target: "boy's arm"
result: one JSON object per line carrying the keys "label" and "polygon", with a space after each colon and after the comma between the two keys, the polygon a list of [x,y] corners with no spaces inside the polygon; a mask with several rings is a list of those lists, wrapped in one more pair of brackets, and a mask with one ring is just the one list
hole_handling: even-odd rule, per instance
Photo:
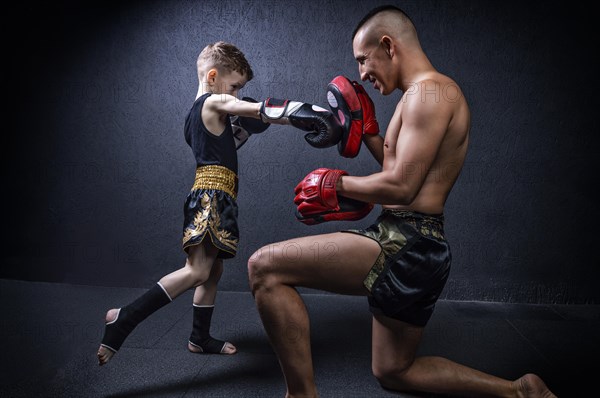
{"label": "boy's arm", "polygon": [[213,94],[206,99],[205,104],[209,109],[217,113],[234,115],[246,117],[251,117],[256,119],[260,119],[260,114],[261,102],[250,102],[241,100],[231,95],[225,94]]}
{"label": "boy's arm", "polygon": [[254,103],[240,100],[233,96],[225,94],[213,94],[206,99],[205,105],[210,111],[260,119],[266,123],[289,125],[310,133],[305,135],[305,140],[314,147],[325,148],[338,144],[342,136],[342,128],[332,112],[318,106],[296,101],[284,100],[269,98],[262,102]]}

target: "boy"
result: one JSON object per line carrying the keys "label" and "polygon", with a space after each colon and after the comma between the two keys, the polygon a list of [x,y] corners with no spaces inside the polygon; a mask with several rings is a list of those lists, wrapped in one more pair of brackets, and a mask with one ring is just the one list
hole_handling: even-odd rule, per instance
{"label": "boy", "polygon": [[231,43],[217,42],[204,47],[197,60],[199,87],[196,99],[185,120],[185,139],[192,149],[197,165],[195,181],[184,207],[183,248],[188,256],[184,266],[160,279],[152,288],[127,306],[117,309],[110,309],[105,316],[105,332],[97,354],[100,366],[106,364],[118,350],[126,338],[140,322],[190,288],[195,287],[193,299],[193,327],[187,348],[194,353],[234,354],[237,350],[231,343],[215,339],[209,333],[217,287],[223,268],[222,259],[235,257],[238,243],[237,209],[236,198],[238,184],[236,147],[241,146],[247,137],[234,137],[230,115],[235,115],[236,133],[242,129],[250,134],[263,131],[270,123],[289,124],[309,132],[304,138],[314,147],[327,147],[335,145],[341,139],[341,128],[331,112],[319,107],[294,101],[267,100],[261,103],[237,100],[237,94],[253,76],[253,72],[243,53]]}

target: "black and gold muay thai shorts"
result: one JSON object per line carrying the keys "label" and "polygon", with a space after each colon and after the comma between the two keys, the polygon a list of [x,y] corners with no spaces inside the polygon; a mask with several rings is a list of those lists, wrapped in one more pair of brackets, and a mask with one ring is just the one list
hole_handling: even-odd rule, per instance
{"label": "black and gold muay thai shorts", "polygon": [[451,257],[450,248],[444,236],[443,227],[443,215],[430,215],[412,211],[384,209],[374,224],[363,230],[349,230],[343,231],[362,235],[377,241],[382,249],[381,253],[364,281],[364,285],[370,292],[368,299],[371,313],[380,314],[418,326],[425,326],[432,314],[436,303],[444,287],[450,271]]}
{"label": "black and gold muay thai shorts", "polygon": [[235,256],[239,240],[239,231],[237,222],[238,210],[236,201],[238,182],[236,174],[224,166],[216,165],[199,166],[196,170],[195,182],[184,204],[183,249],[187,253],[190,246],[199,245],[208,234],[213,245],[219,249],[218,258],[231,258]]}

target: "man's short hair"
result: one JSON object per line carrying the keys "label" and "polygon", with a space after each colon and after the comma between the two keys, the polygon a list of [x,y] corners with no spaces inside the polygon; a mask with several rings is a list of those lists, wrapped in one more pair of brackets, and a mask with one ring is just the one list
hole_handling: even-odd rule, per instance
{"label": "man's short hair", "polygon": [[235,71],[246,77],[249,82],[253,77],[253,72],[244,54],[233,44],[222,41],[219,41],[208,45],[202,50],[197,59],[197,67],[199,72],[205,73],[210,68],[215,67],[218,69],[223,69],[229,72]]}
{"label": "man's short hair", "polygon": [[405,18],[412,23],[412,21],[408,15],[403,10],[396,6],[390,5],[385,5],[374,8],[365,15],[358,24],[354,30],[352,36],[352,40],[353,40],[360,28],[368,22],[372,18],[376,15],[382,12],[388,11],[392,11],[397,13],[403,18]]}

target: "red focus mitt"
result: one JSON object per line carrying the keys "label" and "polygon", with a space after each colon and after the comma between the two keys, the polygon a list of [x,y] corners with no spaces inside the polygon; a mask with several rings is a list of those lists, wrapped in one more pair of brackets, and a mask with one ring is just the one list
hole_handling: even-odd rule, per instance
{"label": "red focus mitt", "polygon": [[333,114],[336,115],[344,129],[344,133],[341,140],[338,144],[338,151],[342,156],[352,158],[358,155],[361,146],[363,134],[372,134],[374,135],[379,133],[379,126],[375,116],[374,104],[362,86],[357,81],[351,81],[347,78],[343,76],[336,76],[328,85],[327,100]]}
{"label": "red focus mitt", "polygon": [[337,182],[342,175],[348,175],[347,171],[324,168],[319,168],[308,174],[295,188],[295,197],[294,202],[297,206],[296,216],[298,220],[308,225],[312,225],[329,221],[350,221],[362,219],[372,210],[373,204],[352,199],[341,196],[338,198],[336,187]]}

